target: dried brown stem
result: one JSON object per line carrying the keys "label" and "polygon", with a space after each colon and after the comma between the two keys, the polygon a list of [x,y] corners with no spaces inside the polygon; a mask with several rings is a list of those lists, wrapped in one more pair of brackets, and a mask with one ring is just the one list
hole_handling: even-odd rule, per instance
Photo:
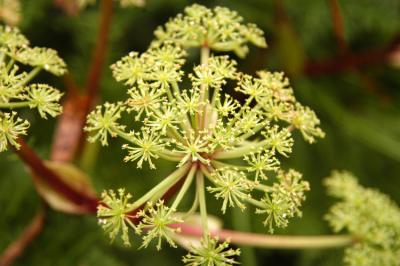
{"label": "dried brown stem", "polygon": [[30,223],[25,229],[19,237],[7,247],[0,257],[0,266],[7,266],[12,265],[15,260],[21,255],[26,247],[39,235],[42,230],[45,219],[45,209],[43,206],[37,213]]}

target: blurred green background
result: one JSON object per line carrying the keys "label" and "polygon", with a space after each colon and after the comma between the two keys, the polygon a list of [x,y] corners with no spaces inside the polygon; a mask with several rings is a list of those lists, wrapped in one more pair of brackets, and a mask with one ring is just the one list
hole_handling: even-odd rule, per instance
{"label": "blurred green background", "polygon": [[[183,10],[185,6],[195,2],[211,7],[218,5],[226,6],[239,12],[247,22],[255,23],[264,30],[269,49],[252,49],[246,59],[238,60],[240,70],[253,74],[259,69],[278,71],[283,70],[290,76],[292,85],[299,101],[315,110],[321,121],[327,137],[309,146],[297,134],[293,155],[284,163],[284,167],[298,169],[311,184],[311,190],[307,195],[303,216],[292,220],[288,228],[277,232],[281,234],[299,234],[314,235],[331,233],[323,218],[333,201],[326,194],[321,180],[333,169],[346,169],[357,175],[363,185],[377,188],[392,197],[396,202],[400,202],[400,78],[400,0],[347,0],[338,1],[343,19],[345,49],[341,49],[334,32],[330,1],[321,0],[283,1],[252,0],[200,1],[168,0],[147,0],[145,8],[115,8],[106,65],[101,82],[101,101],[112,101],[124,99],[125,89],[113,79],[108,66],[132,50],[144,51],[152,39],[154,28]],[[110,245],[94,217],[68,215],[49,210],[44,230],[15,263],[15,265],[82,265],[110,266],[135,265],[180,265],[180,258],[186,251],[164,247],[159,253],[152,248],[141,250],[123,247],[118,243]],[[83,85],[98,27],[99,5],[91,6],[75,16],[69,16],[54,6],[51,0],[23,0],[21,28],[34,45],[51,47],[59,51],[78,83]],[[35,214],[41,203],[25,167],[11,151],[0,155],[0,253],[19,235]],[[90,147],[91,151],[98,154],[85,162],[77,161],[90,175],[97,190],[124,187],[135,196],[140,195],[157,182],[159,178],[172,169],[172,165],[160,164],[156,171],[137,170],[136,165],[123,163],[123,153],[120,148],[121,142],[114,140],[108,148]],[[241,259],[243,265],[288,265],[317,266],[341,265],[342,250],[279,251],[275,250],[252,249],[245,251]],[[32,116],[32,127],[27,141],[44,158],[48,157],[55,120],[43,121],[34,114],[27,111],[26,116]],[[230,211],[224,217],[226,227],[266,233],[260,217]],[[320,67],[311,66],[311,62],[325,62],[333,59],[339,66],[326,72]],[[41,78],[65,90],[62,81],[43,74]],[[355,56],[363,62],[350,67],[342,67]],[[396,39],[398,48],[397,68],[394,49],[388,50]],[[369,60],[377,51],[387,51],[376,60]],[[212,199],[210,204],[215,207],[214,213],[218,214],[218,204]],[[196,59],[194,54],[187,65],[193,65]]]}

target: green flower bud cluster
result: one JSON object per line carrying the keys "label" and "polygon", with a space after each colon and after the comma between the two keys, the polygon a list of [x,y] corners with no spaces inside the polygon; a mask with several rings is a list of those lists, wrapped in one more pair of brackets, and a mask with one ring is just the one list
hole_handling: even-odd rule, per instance
{"label": "green flower bud cluster", "polygon": [[166,23],[164,27],[159,27],[155,32],[156,37],[161,41],[171,41],[184,47],[195,47],[206,46],[213,50],[226,52],[231,51],[235,52],[240,57],[244,57],[247,53],[249,49],[246,43],[249,42],[260,47],[266,47],[266,43],[261,30],[254,24],[242,24],[243,18],[236,12],[224,7],[217,7],[212,10],[200,5],[195,4],[186,8],[184,14],[180,14]]}
{"label": "green flower bud cluster", "polygon": [[[0,26],[0,152],[6,150],[9,144],[18,149],[17,138],[21,135],[25,135],[29,126],[29,122],[19,117],[17,113],[14,109],[27,107],[37,109],[41,117],[45,119],[49,116],[54,117],[60,114],[62,109],[59,103],[62,94],[56,89],[47,84],[29,83],[42,69],[57,76],[63,75],[66,71],[66,66],[63,60],[58,56],[57,52],[49,48],[35,47],[30,47],[29,42],[20,32],[17,28],[6,26]],[[21,70],[21,65],[31,66],[31,71],[27,72]]]}
{"label": "green flower bud cluster", "polygon": [[[194,247],[184,261],[189,265],[205,264],[210,265],[229,265],[235,263],[231,256],[238,255],[237,251],[227,250],[227,243],[218,245],[217,240],[210,236],[207,227],[206,189],[222,202],[221,212],[225,213],[228,207],[237,207],[243,209],[250,205],[256,206],[256,213],[268,216],[264,222],[272,234],[274,227],[286,227],[290,218],[301,215],[300,207],[305,198],[305,193],[309,188],[309,184],[303,180],[301,174],[293,170],[286,171],[281,168],[281,160],[291,155],[293,142],[292,132],[298,128],[306,141],[312,143],[324,134],[319,127],[319,121],[314,112],[296,101],[288,80],[283,73],[261,71],[254,77],[236,70],[237,62],[226,56],[215,56],[209,51],[233,51],[240,56],[245,56],[248,41],[260,47],[266,47],[262,31],[250,24],[244,25],[241,18],[236,13],[225,8],[217,7],[211,10],[199,5],[194,5],[185,9],[185,14],[179,15],[154,32],[157,38],[143,54],[132,52],[111,66],[115,79],[128,87],[127,97],[124,101],[99,105],[88,117],[86,131],[90,132],[89,141],[99,141],[103,145],[108,145],[110,138],[119,137],[125,142],[123,149],[127,151],[125,162],[136,162],[139,169],[146,163],[153,169],[157,167],[156,160],[161,159],[176,162],[177,169],[146,194],[128,206],[124,213],[128,214],[149,201],[159,203],[146,205],[138,217],[142,225],[136,226],[146,232],[142,246],[147,247],[153,238],[157,239],[157,248],[161,247],[162,238],[175,247],[172,235],[179,233],[174,224],[186,220],[177,218],[175,214],[183,198],[192,187],[197,191],[190,212],[200,210],[204,232],[201,247]],[[188,47],[198,47],[201,51],[200,64],[194,66],[191,73],[183,72]],[[179,181],[184,182],[170,208],[158,199]],[[233,88],[245,98],[240,102],[227,93],[228,84],[235,84]],[[122,116],[130,117],[132,122],[127,124],[122,123]],[[126,231],[122,230],[122,240],[128,239]],[[112,209],[113,204],[106,203],[104,208]],[[103,218],[104,207],[98,217]],[[133,126],[140,123],[139,130]],[[204,186],[207,180],[210,186]]]}
{"label": "green flower bud cluster", "polygon": [[325,180],[325,184],[328,188],[328,193],[335,197],[339,198],[341,201],[333,206],[326,216],[326,218],[335,232],[346,230],[355,237],[357,241],[353,246],[346,249],[344,261],[348,266],[373,266],[377,265],[388,266],[395,266],[400,264],[400,208],[387,196],[376,190],[362,187],[353,175],[347,172],[333,172],[331,176]]}

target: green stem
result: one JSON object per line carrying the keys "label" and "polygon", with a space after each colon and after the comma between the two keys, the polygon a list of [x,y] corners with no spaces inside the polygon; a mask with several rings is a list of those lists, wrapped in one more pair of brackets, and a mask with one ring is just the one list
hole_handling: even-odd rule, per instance
{"label": "green stem", "polygon": [[[203,46],[201,49],[201,59],[200,61],[201,65],[205,65],[208,63],[208,59],[210,54],[210,50],[207,46]],[[201,130],[204,126],[205,106],[204,107],[200,106],[199,108],[201,108],[204,110],[198,110],[202,112],[199,114],[200,112],[196,113],[196,117],[198,122]],[[200,88],[200,102],[205,102],[208,97],[208,87],[204,85],[203,84]]]}
{"label": "green stem", "polygon": [[262,123],[262,124],[254,128],[253,129],[252,131],[242,135],[239,137],[243,140],[245,140],[259,132],[261,130],[265,128],[267,123]]}
{"label": "green stem", "polygon": [[4,52],[0,52],[0,64],[2,64],[4,62],[5,58],[5,53]]}
{"label": "green stem", "polygon": [[8,62],[6,68],[7,73],[10,71],[15,62],[15,60],[11,58]]}
{"label": "green stem", "polygon": [[211,106],[214,107],[215,107],[216,100],[220,97],[219,96],[221,88],[214,88],[213,94],[211,102]]}
{"label": "green stem", "polygon": [[194,178],[197,167],[197,165],[192,165],[192,166],[187,177],[186,177],[185,181],[180,190],[176,198],[171,206],[170,211],[176,210],[181,201],[186,193],[192,182]]}
{"label": "green stem", "polygon": [[200,214],[201,218],[201,222],[203,229],[203,238],[206,240],[209,234],[208,223],[207,211],[206,206],[205,192],[204,181],[204,176],[202,172],[198,170],[196,177],[197,192],[199,197]]}
{"label": "green stem", "polygon": [[28,74],[23,81],[19,84],[17,85],[19,86],[23,86],[25,85],[35,77],[42,69],[42,67],[40,66],[36,66],[38,67],[33,68]]}
{"label": "green stem", "polygon": [[246,201],[251,204],[257,207],[262,209],[265,208],[265,205],[261,202],[252,198],[248,197],[249,198],[245,198]]}
{"label": "green stem", "polygon": [[172,102],[174,98],[171,91],[169,87],[167,88],[166,89],[167,96],[170,102]]}
{"label": "green stem", "polygon": [[262,184],[257,184],[255,187],[255,189],[262,191],[266,193],[270,192],[272,191],[272,187],[267,186]]}
{"label": "green stem", "polygon": [[173,88],[175,94],[179,95],[180,93],[179,87],[177,82],[175,80],[172,84],[172,88]]}
{"label": "green stem", "polygon": [[138,144],[133,137],[129,134],[119,129],[114,129],[114,130],[117,135],[118,136],[127,141],[136,145],[138,145]]}
{"label": "green stem", "polygon": [[236,148],[231,150],[218,152],[213,155],[213,158],[218,159],[230,159],[242,157],[247,154],[251,152],[255,151],[260,147],[265,145],[268,144],[269,140],[267,139],[260,142],[249,142],[251,143]]}
{"label": "green stem", "polygon": [[215,168],[225,168],[223,167],[235,168],[239,170],[248,170],[248,166],[240,165],[230,164],[223,162],[221,162],[216,160],[212,160],[211,163]]}
{"label": "green stem", "polygon": [[199,204],[199,202],[198,198],[199,198],[197,190],[196,189],[195,196],[193,203],[191,207],[182,217],[183,220],[185,220],[194,213],[195,213],[198,208]]}
{"label": "green stem", "polygon": [[177,157],[180,155],[171,155],[172,151],[169,150],[167,151],[158,152],[157,155],[161,158],[165,160],[176,162],[180,162],[182,159],[182,157]]}
{"label": "green stem", "polygon": [[156,186],[154,187],[144,195],[132,204],[131,208],[126,212],[128,212],[132,211],[138,208],[148,201],[152,196],[156,194],[160,191],[164,191],[170,187],[186,174],[190,166],[190,164],[186,164],[176,170],[167,177]]}
{"label": "green stem", "polygon": [[12,102],[4,103],[0,103],[0,108],[5,108],[9,109],[20,108],[29,107],[29,103],[30,104],[28,101],[25,101],[21,102]]}
{"label": "green stem", "polygon": [[210,49],[206,46],[202,46],[201,51],[201,64],[207,64],[208,62],[208,61],[210,54]]}
{"label": "green stem", "polygon": [[200,168],[202,172],[209,180],[209,181],[215,185],[215,181],[212,179],[210,171],[203,165],[202,164]]}
{"label": "green stem", "polygon": [[240,109],[239,113],[236,115],[234,117],[229,123],[229,127],[232,127],[236,121],[240,118],[240,115],[241,117],[243,113],[250,104],[254,98],[254,96],[252,96],[248,98],[244,104]]}
{"label": "green stem", "polygon": [[[184,114],[184,121],[180,123],[182,129],[187,130],[185,131],[190,131],[192,130],[192,126],[189,119],[188,114]],[[181,98],[179,87],[177,82],[176,81],[172,83],[172,85],[173,91],[175,95],[176,98],[177,96],[180,100]],[[189,115],[190,117],[190,114]]]}

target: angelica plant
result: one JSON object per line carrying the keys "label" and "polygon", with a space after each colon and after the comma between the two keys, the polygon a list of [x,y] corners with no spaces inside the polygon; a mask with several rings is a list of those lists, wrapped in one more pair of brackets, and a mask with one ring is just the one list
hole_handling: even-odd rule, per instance
{"label": "angelica plant", "polygon": [[[60,114],[62,110],[59,101],[62,95],[58,89],[46,84],[31,83],[31,81],[43,70],[57,76],[63,75],[66,71],[66,66],[64,62],[58,55],[56,51],[48,48],[36,47],[31,47],[25,36],[21,34],[17,28],[6,26],[0,26],[0,152],[6,150],[9,145],[19,148],[17,140],[19,136],[26,135],[29,127],[29,121],[20,117],[16,110],[22,108],[37,109],[41,117],[45,119],[49,116],[54,117]],[[21,69],[24,64],[24,69],[31,67],[29,72]]]}
{"label": "angelica plant", "polygon": [[347,172],[334,172],[331,177],[325,180],[325,183],[328,188],[328,193],[342,201],[333,206],[326,217],[332,228],[337,232],[342,230],[346,230],[356,237],[357,241],[354,245],[346,249],[344,261],[348,266],[373,266],[377,265],[388,266],[393,266],[400,265],[400,209],[390,198],[376,190],[362,187],[357,181],[355,177]]}
{"label": "angelica plant", "polygon": [[[249,42],[263,49],[266,45],[262,31],[253,24],[244,24],[242,18],[235,12],[223,7],[211,9],[195,4],[185,9],[184,14],[180,14],[155,31],[156,38],[145,53],[132,52],[111,66],[115,79],[128,87],[126,99],[115,103],[104,103],[88,115],[86,129],[90,134],[89,141],[98,141],[105,146],[109,144],[110,138],[120,137],[125,143],[122,147],[127,152],[124,161],[135,163],[139,169],[147,164],[151,169],[156,168],[159,159],[175,162],[177,168],[143,196],[126,203],[127,196],[121,191],[119,199],[111,192],[105,194],[98,215],[102,225],[113,239],[119,233],[127,246],[131,227],[135,233],[144,234],[142,247],[147,247],[153,238],[157,240],[157,248],[161,248],[161,239],[165,239],[171,246],[175,247],[173,235],[180,234],[174,225],[181,223],[195,211],[199,210],[204,231],[200,246],[193,245],[183,260],[187,265],[231,265],[236,263],[235,256],[239,254],[238,250],[228,249],[228,242],[218,244],[218,240],[211,235],[208,226],[206,191],[222,202],[221,212],[225,213],[228,208],[246,208],[254,205],[256,213],[262,215],[270,233],[277,227],[286,227],[290,219],[301,214],[301,206],[310,187],[298,171],[282,169],[280,162],[291,154],[294,140],[292,134],[298,129],[306,141],[312,143],[325,134],[319,127],[320,122],[313,111],[297,102],[287,77],[281,72],[258,71],[256,77],[241,72],[236,69],[237,62],[226,55],[215,55],[211,52],[232,52],[242,58],[247,54]],[[187,54],[187,48],[198,48],[200,52],[200,64],[193,66],[193,73],[185,73],[183,68]],[[169,207],[160,197],[179,181],[183,184]],[[184,215],[179,208],[184,197],[189,197],[191,187],[196,187],[191,210]],[[233,88],[245,98],[242,102],[228,94],[229,84],[235,84]],[[122,124],[122,116],[131,117],[128,124]],[[135,226],[129,219],[132,215],[140,222]],[[134,122],[140,124],[139,130],[133,127]]]}

